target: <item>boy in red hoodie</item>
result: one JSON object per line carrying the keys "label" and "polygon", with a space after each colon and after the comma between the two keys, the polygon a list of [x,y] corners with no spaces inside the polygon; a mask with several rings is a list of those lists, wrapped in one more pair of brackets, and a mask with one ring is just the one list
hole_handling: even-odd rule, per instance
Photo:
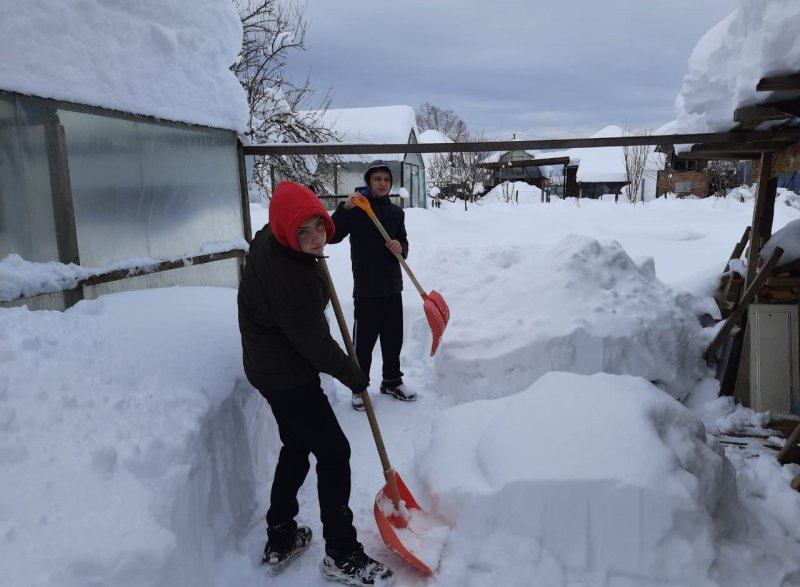
{"label": "boy in red hoodie", "polygon": [[306,549],[311,539],[311,530],[306,526],[298,526],[294,518],[299,512],[297,494],[309,470],[309,454],[315,455],[321,518],[326,555],[320,565],[320,571],[326,578],[352,585],[388,584],[393,576],[391,570],[366,555],[358,541],[349,504],[351,485],[350,446],[320,385],[319,372],[329,373],[357,394],[367,389],[368,379],[331,336],[325,312],[330,295],[326,275],[317,261],[334,232],[333,222],[315,194],[306,187],[290,182],[280,182],[274,191],[269,208],[269,224],[256,234],[251,244],[238,293],[238,317],[243,349],[244,370],[249,381],[267,400],[275,417],[282,445],[274,476],[267,516],[267,540],[262,561],[275,575]]}

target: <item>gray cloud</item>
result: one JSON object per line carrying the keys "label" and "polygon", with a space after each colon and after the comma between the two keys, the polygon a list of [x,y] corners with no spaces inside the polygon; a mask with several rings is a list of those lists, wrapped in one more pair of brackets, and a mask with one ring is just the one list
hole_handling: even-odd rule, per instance
{"label": "gray cloud", "polygon": [[297,80],[309,75],[317,91],[334,90],[333,108],[405,104],[415,107],[426,101],[455,111],[475,131],[483,131],[488,139],[508,138],[515,132],[519,138],[585,136],[611,123],[653,128],[675,118],[674,101],[686,70],[688,57],[702,35],[739,5],[740,0],[561,0],[557,3],[532,0],[405,0],[398,2],[351,0],[309,0],[304,9],[309,25],[307,40],[308,51],[291,55],[286,73]]}

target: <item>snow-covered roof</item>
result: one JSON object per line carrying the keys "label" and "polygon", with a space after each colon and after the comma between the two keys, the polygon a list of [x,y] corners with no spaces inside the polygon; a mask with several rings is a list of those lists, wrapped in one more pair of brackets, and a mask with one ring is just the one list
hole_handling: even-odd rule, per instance
{"label": "snow-covered roof", "polygon": [[54,2],[50,0],[3,0],[0,27],[0,89],[25,94],[201,125],[243,131],[247,122],[248,108],[244,90],[230,67],[235,61],[242,45],[242,26],[234,3],[229,0],[136,0],[113,0],[78,2]]}
{"label": "snow-covered roof", "polygon": [[[435,143],[452,143],[452,140],[438,130],[430,129],[421,133],[418,138],[418,142],[426,144]],[[423,153],[422,156],[426,168],[430,168],[433,158],[438,154],[434,153]]]}
{"label": "snow-covered roof", "polygon": [[[512,151],[511,150],[506,150],[504,151],[497,151],[492,153],[485,158],[480,162],[484,163],[495,163],[499,162],[502,157]],[[544,157],[544,155],[532,150],[514,149],[513,151],[522,151],[528,154],[531,159],[540,158]],[[546,156],[549,157],[549,154]]]}
{"label": "snow-covered roof", "polygon": [[688,62],[688,70],[675,103],[678,132],[683,133],[726,131],[734,126],[733,115],[736,108],[757,103],[770,95],[756,90],[756,86],[761,77],[796,72],[800,67],[800,3],[795,0],[742,0],[740,7],[707,32],[697,44]]}
{"label": "snow-covered roof", "polygon": [[[569,157],[572,165],[578,164],[577,181],[582,182],[627,182],[627,175],[625,169],[623,147],[597,147],[595,148],[576,148],[559,151],[547,152],[546,157]],[[609,125],[594,133],[590,138],[617,137],[623,136],[623,131],[619,126]]]}
{"label": "snow-covered roof", "polygon": [[[395,144],[408,143],[412,130],[417,137],[415,110],[411,107],[404,105],[392,106],[334,109],[330,109],[318,116],[319,122],[325,126],[334,130],[345,143],[371,144]],[[400,161],[404,160],[404,154],[389,154],[363,156],[355,155],[340,157],[344,160],[382,159],[392,161]]]}

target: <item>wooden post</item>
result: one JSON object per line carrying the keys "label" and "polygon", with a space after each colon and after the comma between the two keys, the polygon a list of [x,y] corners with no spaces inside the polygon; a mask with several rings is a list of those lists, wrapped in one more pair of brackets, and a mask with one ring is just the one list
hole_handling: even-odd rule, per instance
{"label": "wooden post", "polygon": [[[49,172],[56,241],[60,263],[80,265],[80,259],[75,215],[65,131],[55,110],[47,109],[44,121],[44,130]],[[69,308],[84,298],[83,288],[62,292],[65,307]]]}
{"label": "wooden post", "polygon": [[777,459],[780,464],[786,464],[786,459],[787,455],[790,450],[800,439],[800,424],[798,424],[793,431],[777,455]]}
{"label": "wooden post", "polygon": [[739,304],[728,317],[722,327],[717,333],[705,353],[705,358],[709,363],[713,358],[718,348],[727,337],[743,315],[747,309],[748,304],[754,299],[759,289],[764,283],[774,267],[776,266],[783,252],[782,248],[776,247],[769,259],[747,288]]}
{"label": "wooden post", "polygon": [[243,231],[246,242],[251,243],[252,239],[252,232],[251,219],[249,207],[249,197],[245,158],[243,144],[237,138],[237,148],[238,170],[240,189],[240,193],[242,212]]}
{"label": "wooden post", "polygon": [[[751,284],[756,274],[759,255],[761,248],[768,238],[771,232],[771,227],[777,183],[770,181],[772,162],[772,152],[762,152],[760,166],[757,192],[753,210],[753,215],[747,273],[746,286]],[[767,227],[765,219],[770,223]]]}

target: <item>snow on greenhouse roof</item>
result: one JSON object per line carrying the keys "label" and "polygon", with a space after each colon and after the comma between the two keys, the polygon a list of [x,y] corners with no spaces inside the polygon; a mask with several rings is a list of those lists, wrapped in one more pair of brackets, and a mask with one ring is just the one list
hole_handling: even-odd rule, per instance
{"label": "snow on greenhouse roof", "polygon": [[242,44],[242,26],[234,3],[229,0],[136,0],[89,0],[82,2],[53,2],[49,0],[4,0],[0,28],[0,89],[19,93],[171,120],[239,131],[243,131],[247,122],[248,108],[244,91],[230,67],[235,61]]}

